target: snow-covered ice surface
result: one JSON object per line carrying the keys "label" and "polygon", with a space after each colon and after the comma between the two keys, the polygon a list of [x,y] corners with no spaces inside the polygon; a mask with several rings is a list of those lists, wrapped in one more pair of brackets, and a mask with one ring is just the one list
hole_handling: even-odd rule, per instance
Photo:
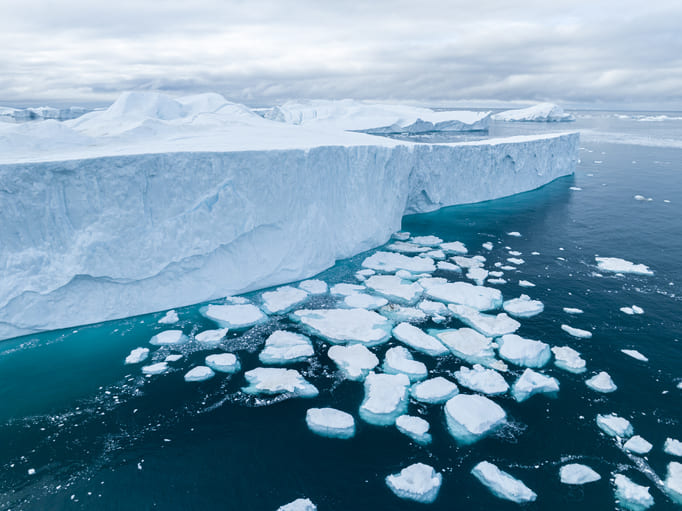
{"label": "snow-covered ice surface", "polygon": [[574,121],[575,117],[568,113],[564,112],[563,108],[553,103],[540,103],[530,107],[502,112],[492,115],[492,119],[496,121],[510,121],[533,122],[551,122]]}
{"label": "snow-covered ice surface", "polygon": [[496,315],[486,314],[481,313],[475,309],[464,305],[450,304],[449,308],[453,315],[467,325],[488,337],[498,337],[515,332],[520,326],[519,322],[511,318],[505,313],[500,313]]}
{"label": "snow-covered ice surface", "polygon": [[328,357],[335,362],[340,371],[344,374],[345,378],[352,380],[363,380],[369,373],[373,369],[379,364],[379,360],[376,355],[363,345],[359,344],[353,344],[348,346],[331,346],[328,351]]}
{"label": "snow-covered ice surface", "polygon": [[317,511],[317,507],[310,499],[306,498],[299,498],[289,503],[279,507],[276,511]]}
{"label": "snow-covered ice surface", "polygon": [[398,303],[406,305],[412,305],[420,298],[423,292],[423,288],[417,283],[404,280],[396,276],[386,275],[375,275],[367,279],[365,283],[366,287],[376,293],[384,297],[393,303]]}
{"label": "snow-covered ice surface", "polygon": [[653,275],[653,271],[650,270],[649,267],[643,264],[637,264],[620,258],[610,257],[594,257],[597,262],[597,267],[602,271],[614,273],[628,273],[640,275]]}
{"label": "snow-covered ice surface", "polygon": [[586,371],[586,361],[581,357],[579,352],[572,348],[567,346],[552,347],[551,350],[555,358],[554,362],[557,367],[570,372],[578,374],[582,373]]}
{"label": "snow-covered ice surface", "polygon": [[574,485],[580,485],[600,480],[601,476],[590,467],[582,464],[573,463],[562,466],[560,469],[560,481],[565,484]]}
{"label": "snow-covered ice surface", "polygon": [[434,330],[429,332],[436,337],[457,357],[471,364],[479,364],[501,370],[506,370],[506,365],[497,359],[493,345],[492,338],[486,336],[470,328],[462,328],[458,329]]}
{"label": "snow-covered ice surface", "polygon": [[412,398],[420,402],[431,404],[442,404],[459,392],[457,385],[443,377],[440,376],[416,383],[411,387],[410,392]]}
{"label": "snow-covered ice surface", "polygon": [[592,332],[582,329],[576,328],[565,324],[561,324],[561,329],[570,335],[577,338],[583,339],[587,339],[592,337]]}
{"label": "snow-covered ice surface", "polygon": [[616,474],[613,481],[615,488],[615,497],[621,506],[632,511],[642,511],[649,508],[654,505],[654,500],[649,491],[649,487],[634,483],[630,478],[622,474]]}
{"label": "snow-covered ice surface", "polygon": [[553,394],[559,392],[559,382],[556,378],[540,373],[528,368],[521,375],[512,386],[512,394],[515,400],[522,402],[534,395],[540,393]]}
{"label": "snow-covered ice surface", "polygon": [[627,450],[636,454],[644,455],[650,452],[653,447],[653,445],[645,439],[638,435],[634,435],[622,446]]}
{"label": "snow-covered ice surface", "polygon": [[549,345],[541,341],[524,338],[515,334],[507,334],[497,340],[499,347],[498,352],[500,357],[509,362],[516,365],[533,368],[540,368],[547,364],[551,358],[552,354]]}
{"label": "snow-covered ice surface", "polygon": [[332,438],[347,439],[352,438],[355,434],[355,422],[353,416],[340,410],[332,408],[309,408],[306,413],[306,423],[311,431],[319,435]]}
{"label": "snow-covered ice surface", "polygon": [[166,361],[160,362],[148,365],[141,368],[142,373],[146,375],[156,375],[164,373],[168,370],[168,365]]}
{"label": "snow-covered ice surface", "polygon": [[382,297],[370,295],[363,293],[355,293],[344,297],[343,301],[344,305],[350,308],[359,308],[371,310],[375,310],[384,306],[389,303],[387,299]]}
{"label": "snow-covered ice surface", "polygon": [[500,395],[506,393],[509,387],[503,376],[493,369],[488,369],[476,363],[472,369],[463,366],[453,374],[460,385],[473,391],[488,395]]}
{"label": "snow-covered ice surface", "polygon": [[297,371],[292,369],[276,368],[264,368],[260,367],[247,371],[244,375],[249,385],[242,390],[247,394],[264,395],[291,394],[298,397],[310,398],[315,397],[319,394],[317,388],[310,383]]}
{"label": "snow-covered ice surface", "polygon": [[299,287],[303,290],[312,295],[317,295],[324,294],[328,292],[328,287],[327,283],[318,279],[310,279],[299,283]]}
{"label": "snow-covered ice surface", "polygon": [[266,340],[265,345],[259,356],[260,361],[264,364],[271,365],[282,365],[299,362],[303,361],[314,355],[314,351],[313,346],[309,338],[301,334],[279,330],[272,333]]}
{"label": "snow-covered ice surface", "polygon": [[410,380],[407,375],[401,373],[397,374],[378,374],[370,371],[364,382],[365,396],[359,411],[361,418],[372,425],[386,426],[394,424],[398,416],[402,415],[407,411],[408,399],[408,391],[410,384]]}
{"label": "snow-covered ice surface", "polygon": [[399,324],[393,329],[392,334],[394,338],[413,349],[432,356],[441,356],[449,352],[448,348],[436,338],[426,333],[419,328],[409,323],[404,322]]}
{"label": "snow-covered ice surface", "polygon": [[388,273],[394,273],[400,270],[404,270],[416,273],[426,272],[427,273],[435,271],[436,267],[432,259],[423,257],[412,257],[390,252],[378,251],[365,259],[361,265],[366,268]]}
{"label": "snow-covered ice surface", "polygon": [[597,392],[606,393],[614,392],[617,388],[617,385],[613,381],[610,375],[607,372],[603,371],[585,381],[586,385]]}
{"label": "snow-covered ice surface", "polygon": [[148,358],[150,350],[147,348],[139,347],[132,350],[129,355],[125,359],[125,364],[135,364],[140,363],[144,361]]}
{"label": "snow-covered ice surface", "polygon": [[387,476],[385,481],[387,485],[395,495],[403,499],[411,500],[422,503],[431,503],[435,501],[438,495],[442,482],[442,475],[434,470],[431,466],[421,463],[416,463],[403,469],[398,473]]}
{"label": "snow-covered ice surface", "polygon": [[621,349],[621,352],[630,357],[643,362],[648,362],[648,358],[640,352],[638,350],[626,349]]}
{"label": "snow-covered ice surface", "polygon": [[450,433],[459,443],[465,445],[474,443],[486,435],[494,431],[506,422],[506,412],[495,402],[483,396],[467,394],[458,394],[447,401],[445,407],[445,413],[447,426]]}
{"label": "snow-covered ice surface", "polygon": [[224,328],[220,329],[205,330],[195,335],[195,341],[201,345],[205,347],[214,347],[218,345],[225,337],[229,330],[230,329]]}
{"label": "snow-covered ice surface", "polygon": [[307,292],[302,289],[298,289],[290,286],[284,286],[272,291],[266,292],[262,294],[263,306],[263,310],[269,314],[279,314],[287,312],[303,303],[309,296]]}
{"label": "snow-covered ice surface", "polygon": [[613,414],[606,415],[598,414],[596,421],[599,428],[608,435],[616,437],[625,438],[632,436],[634,431],[631,424],[628,420]]}
{"label": "snow-covered ice surface", "polygon": [[396,420],[396,426],[399,431],[413,439],[417,443],[421,445],[426,445],[431,443],[432,437],[429,432],[430,426],[427,421],[420,417],[408,415],[401,415]]}
{"label": "snow-covered ice surface", "polygon": [[230,329],[245,329],[265,321],[267,318],[259,308],[252,304],[235,304],[217,305],[211,304],[201,309],[202,313],[205,317],[214,321],[222,327]]}
{"label": "snow-covered ice surface", "polygon": [[527,318],[535,316],[543,312],[544,308],[544,304],[538,300],[533,300],[527,295],[522,295],[518,298],[508,300],[503,303],[503,308],[505,312],[514,317],[519,318]]}
{"label": "snow-covered ice surface", "polygon": [[170,310],[157,322],[160,324],[173,324],[178,322],[179,318],[177,312],[174,310]]}
{"label": "snow-covered ice surface", "polygon": [[682,504],[682,463],[673,461],[668,464],[666,478],[664,482],[668,495],[678,504]]}
{"label": "snow-covered ice surface", "polygon": [[222,353],[209,355],[205,359],[206,365],[216,371],[226,373],[233,373],[237,372],[241,369],[241,365],[237,356],[231,353]]}
{"label": "snow-covered ice surface", "polygon": [[154,336],[150,339],[149,343],[153,345],[160,346],[177,345],[182,344],[188,341],[188,337],[184,334],[182,330],[167,330],[159,333]]}
{"label": "snow-covered ice surface", "polygon": [[480,311],[485,311],[497,309],[502,305],[502,294],[499,290],[492,288],[474,285],[464,282],[447,282],[449,283],[438,284],[428,287],[425,292],[426,296],[433,300],[444,302],[450,304],[458,304],[465,305]]}
{"label": "snow-covered ice surface", "polygon": [[390,338],[393,324],[389,320],[373,311],[361,309],[329,309],[327,310],[302,310],[294,311],[290,316],[293,321],[298,322],[313,334],[321,337],[335,344],[359,343],[371,346],[384,343]]}
{"label": "snow-covered ice surface", "polygon": [[536,501],[537,495],[520,480],[515,478],[507,472],[501,470],[495,465],[486,461],[482,461],[473,468],[471,473],[497,497],[517,503],[524,503]]}
{"label": "snow-covered ice surface", "polygon": [[415,382],[426,378],[428,374],[428,370],[424,363],[414,360],[412,355],[408,349],[402,346],[395,346],[386,351],[383,367],[384,372],[388,374],[404,374],[409,377],[410,381]]}
{"label": "snow-covered ice surface", "polygon": [[214,371],[209,367],[205,366],[197,366],[188,371],[184,376],[184,380],[188,382],[198,382],[207,380],[213,378],[215,375]]}
{"label": "snow-covered ice surface", "polygon": [[678,456],[682,457],[682,441],[675,439],[671,438],[667,438],[664,444],[664,452],[671,455]]}

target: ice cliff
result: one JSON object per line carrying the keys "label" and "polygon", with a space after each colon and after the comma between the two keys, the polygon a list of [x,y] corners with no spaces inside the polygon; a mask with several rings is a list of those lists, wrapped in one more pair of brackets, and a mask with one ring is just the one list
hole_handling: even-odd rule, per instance
{"label": "ice cliff", "polygon": [[399,228],[403,214],[431,211],[444,206],[492,199],[532,189],[573,171],[577,157],[577,133],[446,144],[416,144],[328,127],[323,129],[272,121],[214,94],[175,99],[153,94],[128,94],[104,111],[91,113],[64,123],[52,121],[0,126],[0,338],[124,317],[203,301],[308,277],[344,258],[384,243]]}

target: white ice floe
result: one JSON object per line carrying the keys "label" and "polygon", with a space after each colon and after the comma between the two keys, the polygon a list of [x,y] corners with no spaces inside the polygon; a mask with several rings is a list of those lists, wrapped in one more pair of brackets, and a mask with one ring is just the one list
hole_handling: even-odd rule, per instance
{"label": "white ice floe", "polygon": [[519,109],[505,111],[491,115],[492,119],[496,121],[513,122],[562,122],[575,121],[575,117],[571,114],[565,112],[562,107],[553,103],[546,103],[539,103],[530,107]]}
{"label": "white ice floe", "polygon": [[621,313],[622,312],[629,315],[642,314],[645,312],[642,308],[635,305],[630,306],[622,307],[620,309]]}
{"label": "white ice floe", "polygon": [[538,300],[532,300],[529,296],[524,294],[517,298],[505,301],[503,304],[503,310],[514,317],[523,318],[529,318],[542,313],[544,309],[544,304]]}
{"label": "white ice floe", "polygon": [[410,242],[396,241],[386,246],[385,245],[385,249],[397,252],[408,254],[418,254],[430,251],[430,247],[426,247]]}
{"label": "white ice floe", "polygon": [[443,271],[450,271],[454,272],[461,273],[462,269],[458,266],[456,264],[445,261],[438,261],[436,265],[437,269]]}
{"label": "white ice floe", "polygon": [[544,366],[550,361],[552,354],[549,345],[541,341],[529,339],[513,334],[507,334],[497,340],[499,346],[498,351],[500,357],[509,362],[516,365],[533,368],[539,368]]}
{"label": "white ice floe", "polygon": [[429,432],[430,426],[428,422],[420,417],[407,415],[401,415],[396,420],[396,426],[399,431],[413,439],[417,443],[421,445],[426,445],[431,443],[432,437]]}
{"label": "white ice floe", "polygon": [[482,245],[483,248],[490,251],[493,250],[493,243],[491,242],[484,242]]}
{"label": "white ice floe", "polygon": [[311,295],[317,295],[324,294],[328,292],[328,287],[327,283],[321,280],[317,279],[311,279],[300,282],[298,287]]}
{"label": "white ice floe", "polygon": [[[525,287],[529,288],[531,287],[535,287],[535,284],[529,281],[525,280],[519,280],[518,285],[521,287]],[[503,266],[502,269],[507,269],[507,267]],[[516,268],[511,268],[514,269]]]}
{"label": "white ice floe", "polygon": [[160,362],[152,364],[147,366],[143,366],[141,369],[142,373],[146,375],[156,375],[164,373],[168,370],[168,364],[164,361],[165,362]]}
{"label": "white ice floe", "polygon": [[215,371],[232,374],[237,372],[241,369],[241,365],[237,356],[231,353],[223,353],[217,354],[208,355],[205,359],[206,365]]}
{"label": "white ice floe", "polygon": [[333,309],[307,310],[293,311],[290,317],[294,322],[300,323],[312,333],[332,343],[338,344],[351,343],[361,343],[369,346],[376,345],[386,342],[391,336],[392,322],[375,312],[362,309]]}
{"label": "white ice floe", "polygon": [[485,280],[488,276],[488,271],[482,268],[471,268],[467,271],[466,276],[467,278],[474,281],[478,286],[483,286]]}
{"label": "white ice floe", "polygon": [[613,414],[605,415],[598,414],[596,420],[598,427],[606,434],[614,437],[627,438],[633,435],[634,432],[631,424],[628,420]]}
{"label": "white ice floe", "polygon": [[267,318],[259,308],[252,304],[238,304],[216,305],[210,304],[206,307],[202,307],[200,311],[205,317],[215,322],[222,327],[236,330],[248,328],[257,324],[264,322]]}
{"label": "white ice floe", "polygon": [[375,310],[388,304],[389,303],[387,299],[382,297],[370,295],[363,293],[356,293],[344,297],[343,301],[344,305],[350,308],[360,308],[370,310]]}
{"label": "white ice floe", "polygon": [[416,383],[411,387],[410,392],[412,398],[420,402],[431,404],[442,404],[452,397],[458,394],[459,390],[456,384],[440,376]]}
{"label": "white ice floe", "polygon": [[506,364],[496,358],[493,342],[491,338],[487,337],[472,329],[468,328],[459,328],[461,329],[437,330],[429,330],[430,334],[436,337],[457,357],[471,364],[478,364],[504,371],[507,369]]}
{"label": "white ice floe", "polygon": [[570,335],[574,337],[583,339],[587,339],[592,337],[592,332],[583,329],[575,328],[565,324],[561,324],[561,329]]}
{"label": "white ice floe", "polygon": [[177,312],[174,310],[170,310],[160,319],[158,321],[159,324],[173,324],[178,322],[179,318]]}
{"label": "white ice floe", "polygon": [[310,430],[319,435],[332,438],[347,439],[352,438],[355,434],[355,422],[353,416],[347,413],[337,409],[326,407],[328,408],[311,408],[306,411],[306,422]]}
{"label": "white ice floe", "polygon": [[489,462],[484,461],[477,464],[470,472],[497,497],[517,503],[524,503],[536,501],[537,495],[520,480],[501,470],[495,465]]}
{"label": "white ice floe", "polygon": [[644,362],[648,362],[648,358],[637,350],[625,349],[621,349],[622,350],[620,351],[628,356],[640,361]]}
{"label": "white ice floe", "polygon": [[[364,269],[356,272],[355,275],[356,279],[362,282],[363,282],[369,277],[376,274],[375,270],[369,269]],[[401,270],[399,271],[403,271],[405,270]]]}
{"label": "white ice floe", "polygon": [[446,254],[453,255],[466,255],[468,251],[465,245],[462,242],[456,241],[454,242],[441,243],[440,247]]}
{"label": "white ice floe", "polygon": [[420,278],[417,282],[426,290],[439,285],[445,284],[449,281],[447,279],[440,277],[433,277],[429,276]]}
{"label": "white ice floe", "polygon": [[383,296],[390,301],[406,305],[412,305],[420,298],[424,290],[418,283],[404,280],[394,275],[376,275],[367,279],[365,283],[366,287],[374,292]]}
{"label": "white ice floe", "polygon": [[449,283],[435,284],[426,288],[425,295],[431,299],[450,304],[456,304],[465,305],[479,311],[484,311],[497,309],[503,304],[502,293],[497,289],[482,286],[478,286],[465,282],[447,282]]}
{"label": "white ice floe", "polygon": [[411,353],[404,346],[395,346],[386,351],[384,362],[382,367],[385,373],[390,374],[404,374],[408,376],[411,382],[418,381],[424,379],[428,376],[428,371],[425,365],[421,362],[414,360]]}
{"label": "white ice floe", "polygon": [[413,243],[425,246],[432,247],[439,245],[443,243],[442,239],[436,236],[430,235],[425,236],[417,236],[412,238],[411,240]]}
{"label": "white ice floe", "polygon": [[487,280],[487,284],[494,285],[502,285],[507,284],[507,280],[506,279],[498,278],[491,278]]}
{"label": "white ice floe", "polygon": [[473,391],[488,395],[500,395],[506,393],[509,388],[509,386],[503,377],[496,371],[492,369],[488,369],[476,363],[472,369],[463,366],[453,374],[460,385]]}
{"label": "white ice floe", "polygon": [[296,370],[281,368],[267,368],[259,367],[246,372],[244,375],[250,386],[241,388],[244,393],[258,395],[273,395],[289,393],[299,397],[309,398],[316,397],[319,393],[316,387],[310,383]]}
{"label": "white ice floe", "polygon": [[317,511],[317,507],[312,501],[307,498],[299,498],[285,505],[279,507],[277,511]]}
{"label": "white ice floe", "polygon": [[259,359],[263,364],[272,365],[282,365],[299,362],[306,360],[314,354],[314,350],[310,339],[304,335],[281,330],[277,330],[270,335],[266,340],[264,348],[259,355]]}
{"label": "white ice floe", "polygon": [[653,445],[645,439],[638,435],[634,435],[622,446],[627,450],[636,454],[644,455],[650,452],[653,447]]}
{"label": "white ice floe", "polygon": [[448,348],[443,345],[439,340],[428,334],[419,328],[414,326],[409,323],[404,322],[397,325],[392,332],[394,338],[412,348],[416,350],[431,356],[441,356],[449,352]]}
{"label": "white ice floe", "polygon": [[371,424],[383,426],[393,425],[397,417],[406,413],[408,402],[408,391],[410,384],[410,380],[406,374],[378,374],[371,371],[366,378],[364,384],[365,396],[359,411],[361,418]]}
{"label": "white ice floe", "polygon": [[451,259],[459,266],[464,269],[479,268],[483,267],[485,260],[483,256],[466,257],[462,256],[453,256]]}
{"label": "white ice floe", "polygon": [[347,346],[331,346],[328,351],[329,358],[334,361],[338,368],[343,373],[345,378],[352,380],[363,380],[367,375],[373,369],[379,364],[379,360],[376,355],[363,345],[357,344]]}
{"label": "white ice floe", "polygon": [[543,374],[530,369],[526,369],[513,385],[511,391],[514,398],[517,402],[522,402],[534,395],[540,393],[553,394],[559,391],[559,381],[555,378]]}
{"label": "white ice floe", "polygon": [[585,360],[581,358],[580,353],[572,348],[565,346],[561,347],[552,347],[551,350],[555,358],[555,364],[558,368],[577,374],[582,373],[586,371],[586,364]]}
{"label": "white ice floe", "polygon": [[201,346],[205,348],[212,348],[217,346],[225,337],[229,330],[228,328],[218,329],[208,330],[201,332],[195,335],[195,341]]}
{"label": "white ice floe", "polygon": [[682,441],[675,439],[671,438],[667,438],[664,444],[664,452],[671,455],[678,456],[682,457]]}
{"label": "white ice floe", "polygon": [[427,315],[422,310],[415,307],[408,307],[391,303],[377,310],[379,313],[394,322],[418,322],[427,320]]}
{"label": "white ice floe", "polygon": [[501,313],[495,316],[481,313],[475,309],[464,305],[454,304],[450,304],[448,307],[455,317],[467,325],[484,335],[490,337],[497,337],[515,332],[520,326],[520,323],[510,317],[505,313]]}
{"label": "white ice floe", "polygon": [[636,484],[623,474],[616,474],[614,478],[615,492],[615,496],[619,504],[623,507],[632,511],[642,511],[654,505],[654,500],[649,491],[649,487]]}
{"label": "white ice floe", "polygon": [[263,301],[263,310],[269,314],[280,314],[285,313],[300,305],[307,300],[309,294],[302,289],[289,286],[283,286],[273,291],[264,292],[261,297]]}
{"label": "white ice floe", "polygon": [[596,391],[603,393],[607,393],[614,392],[617,388],[610,375],[606,372],[602,371],[585,382],[587,386]]}
{"label": "white ice floe", "polygon": [[406,231],[397,231],[399,232],[395,232],[392,234],[392,238],[401,241],[406,241],[411,237],[411,233]]}
{"label": "white ice floe", "polygon": [[431,258],[435,260],[441,261],[445,259],[446,255],[444,251],[439,249],[435,249],[425,253],[424,255]]}
{"label": "white ice floe", "polygon": [[396,253],[379,251],[365,259],[362,264],[363,267],[386,273],[394,273],[401,269],[415,273],[430,273],[436,270],[433,259],[421,257],[410,257]]}
{"label": "white ice floe", "polygon": [[574,463],[565,465],[560,468],[560,481],[565,484],[574,485],[581,485],[597,481],[601,479],[601,477],[598,473],[588,466],[581,464]]}
{"label": "white ice floe", "polygon": [[508,253],[510,255],[515,257],[523,255],[522,254],[522,252],[517,251],[513,250],[509,250]]}
{"label": "white ice floe", "polygon": [[444,317],[450,314],[449,310],[446,305],[441,302],[439,302],[428,300],[423,300],[416,306],[422,311],[429,316],[439,316]]}
{"label": "white ice floe", "polygon": [[682,463],[672,461],[668,464],[667,471],[667,476],[664,482],[665,489],[670,497],[678,504],[682,504]]}
{"label": "white ice floe", "polygon": [[509,257],[511,258],[507,258],[507,261],[512,264],[517,266],[525,263],[525,260],[521,258]]}
{"label": "white ice floe", "polygon": [[182,344],[188,341],[188,337],[180,330],[167,330],[159,333],[155,335],[151,338],[149,342],[150,344],[159,346],[176,345]]}
{"label": "white ice floe", "polygon": [[341,296],[343,297],[348,296],[366,291],[365,285],[352,284],[348,283],[339,283],[332,286],[330,290],[331,295],[336,296]]}
{"label": "white ice floe", "polygon": [[198,382],[207,380],[213,378],[215,375],[214,371],[209,367],[205,366],[197,366],[188,371],[184,376],[184,380],[187,382]]}
{"label": "white ice floe", "polygon": [[581,314],[584,312],[583,310],[578,308],[574,308],[564,307],[563,310],[565,313],[570,314]]}
{"label": "white ice floe", "polygon": [[623,259],[611,257],[595,257],[599,269],[603,271],[618,273],[628,273],[642,275],[653,275],[654,273],[649,268],[649,267],[643,264],[636,264]]}
{"label": "white ice floe", "polygon": [[397,497],[422,503],[431,503],[435,501],[438,495],[442,480],[442,475],[434,470],[431,466],[420,463],[416,463],[403,469],[398,473],[387,476],[385,480],[387,485]]}
{"label": "white ice floe", "polygon": [[514,231],[506,233],[508,236],[515,237],[520,237],[522,236],[521,233],[520,233],[516,231]]}
{"label": "white ice floe", "polygon": [[490,271],[489,274],[491,277],[495,277],[497,278],[505,276],[503,271]]}
{"label": "white ice floe", "polygon": [[139,347],[132,350],[129,355],[125,359],[125,364],[135,364],[140,363],[147,359],[149,355],[150,350],[147,348]]}
{"label": "white ice floe", "polygon": [[458,394],[447,401],[445,405],[446,424],[450,433],[460,444],[471,444],[497,429],[506,422],[506,412],[496,403],[484,396],[467,394]]}
{"label": "white ice floe", "polygon": [[165,357],[164,361],[168,363],[173,363],[178,361],[182,359],[184,355],[180,354],[170,354]]}

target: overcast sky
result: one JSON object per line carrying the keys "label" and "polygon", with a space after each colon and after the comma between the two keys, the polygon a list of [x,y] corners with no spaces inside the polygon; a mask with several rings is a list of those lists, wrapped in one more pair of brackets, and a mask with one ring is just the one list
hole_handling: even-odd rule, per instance
{"label": "overcast sky", "polygon": [[427,104],[452,103],[463,100],[550,100],[566,105],[642,105],[670,108],[682,108],[682,1],[484,0],[473,1],[393,0],[332,1],[282,0],[109,0],[0,0],[0,104],[109,103],[124,90],[158,90],[175,94],[216,91],[233,100],[254,105],[274,104],[290,98],[340,98],[413,100]]}

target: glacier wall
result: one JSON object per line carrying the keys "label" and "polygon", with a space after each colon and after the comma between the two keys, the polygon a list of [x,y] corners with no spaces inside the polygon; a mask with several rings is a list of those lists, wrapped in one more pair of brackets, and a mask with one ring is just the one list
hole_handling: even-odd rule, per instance
{"label": "glacier wall", "polygon": [[458,144],[378,146],[331,146],[302,150],[168,153],[104,157],[80,160],[0,165],[0,339],[46,330],[119,318],[181,306],[309,277],[345,258],[383,243],[398,229],[404,214],[430,211],[444,206],[492,199],[536,188],[558,177],[572,173],[577,160],[578,134],[566,134]]}

